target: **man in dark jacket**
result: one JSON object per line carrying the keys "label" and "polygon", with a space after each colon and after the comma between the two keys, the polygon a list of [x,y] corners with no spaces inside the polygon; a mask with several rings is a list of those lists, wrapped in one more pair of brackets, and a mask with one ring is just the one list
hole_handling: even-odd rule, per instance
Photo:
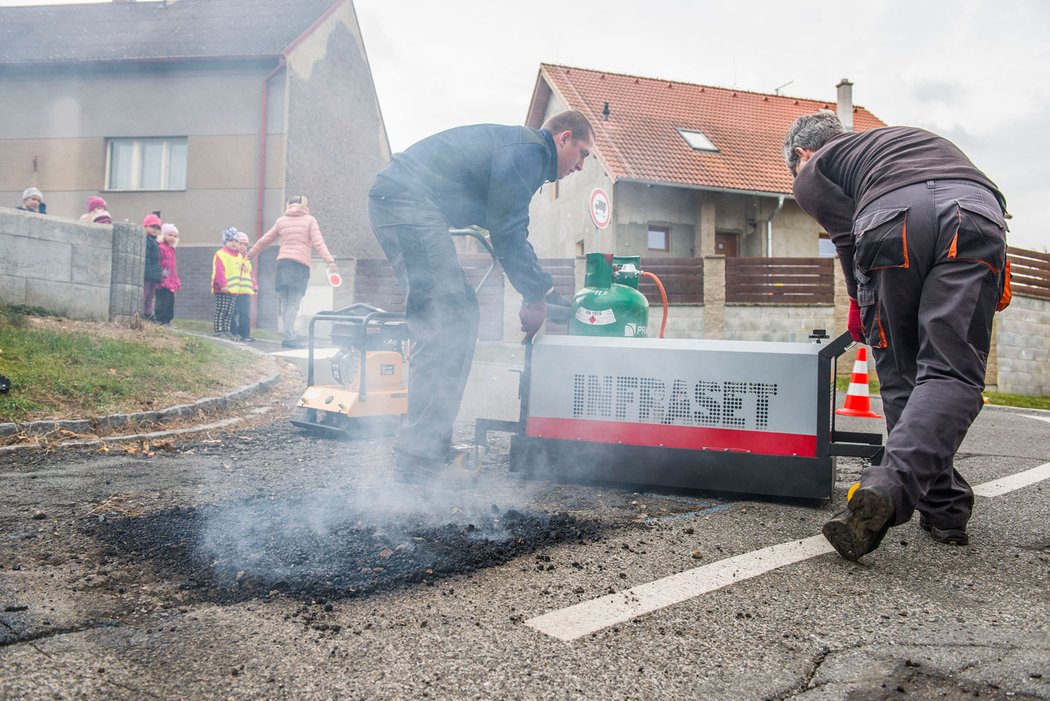
{"label": "man in dark jacket", "polygon": [[917,508],[922,528],[939,542],[960,545],[968,543],[966,528],[973,506],[973,491],[954,465],[954,456],[981,406],[993,313],[1007,303],[1005,199],[995,186],[952,142],[918,128],[893,127],[846,134],[834,114],[822,112],[798,118],[785,139],[785,162],[795,178],[793,190],[798,204],[827,230],[839,254],[850,298],[849,330],[855,340],[871,345],[879,378],[888,434],[882,463],[866,469],[846,508],[823,527],[823,534],[842,556],[853,561],[877,548],[889,527],[906,523]]}
{"label": "man in dark jacket", "polygon": [[420,481],[440,475],[448,462],[453,423],[458,413],[473,356],[478,329],[478,301],[459,264],[449,229],[476,225],[489,230],[494,249],[509,281],[524,299],[519,315],[526,336],[535,336],[545,319],[548,302],[565,309],[569,303],[553,289],[552,277],[543,270],[528,239],[529,201],[545,182],[553,182],[579,170],[593,148],[593,129],[583,114],[571,110],[551,117],[540,131],[523,126],[479,125],[459,127],[430,136],[392,157],[391,163],[378,174],[369,196],[369,215],[372,228],[406,295],[406,314],[412,345],[408,412],[397,438],[397,473],[406,480]]}

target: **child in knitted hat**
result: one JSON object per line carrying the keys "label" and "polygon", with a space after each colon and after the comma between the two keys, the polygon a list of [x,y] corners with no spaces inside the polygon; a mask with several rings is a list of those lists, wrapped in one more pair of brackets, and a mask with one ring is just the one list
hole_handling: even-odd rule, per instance
{"label": "child in knitted hat", "polygon": [[35,187],[27,187],[22,194],[22,205],[16,208],[20,210],[33,212],[42,214],[46,213],[46,206],[43,205],[43,195],[41,191]]}
{"label": "child in knitted hat", "polygon": [[212,290],[216,303],[213,331],[213,336],[229,340],[234,340],[231,330],[236,306],[236,296],[243,293],[244,282],[242,268],[242,258],[237,247],[237,229],[231,226],[222,232],[223,247],[217,251],[213,257],[212,274]]}
{"label": "child in knitted hat", "polygon": [[238,231],[235,239],[238,252],[241,257],[241,279],[244,283],[235,290],[231,289],[236,299],[233,325],[231,331],[236,340],[244,342],[255,342],[250,332],[251,303],[253,296],[257,294],[258,287],[251,259],[246,256],[250,239],[246,233]]}
{"label": "child in knitted hat", "polygon": [[101,196],[92,196],[87,198],[86,206],[87,212],[80,217],[80,223],[112,224],[112,219],[106,202]]}
{"label": "child in knitted hat", "polygon": [[143,223],[146,233],[146,241],[144,279],[143,308],[143,318],[150,321],[155,321],[155,296],[156,288],[163,279],[161,272],[159,245],[157,239],[161,229],[162,221],[158,215],[151,213],[144,218]]}
{"label": "child in knitted hat", "polygon": [[176,254],[175,249],[178,242],[179,232],[175,225],[170,223],[163,223],[159,239],[160,260],[162,279],[156,290],[156,321],[163,326],[169,326],[174,316],[175,293],[181,289],[181,282],[178,275]]}

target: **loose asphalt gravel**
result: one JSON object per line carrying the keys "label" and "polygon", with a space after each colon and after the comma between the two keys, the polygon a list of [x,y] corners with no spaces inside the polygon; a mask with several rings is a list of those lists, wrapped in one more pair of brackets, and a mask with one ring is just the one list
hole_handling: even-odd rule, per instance
{"label": "loose asphalt gravel", "polygon": [[[854,564],[827,553],[770,570],[566,642],[531,627],[533,618],[614,593],[629,600],[639,585],[817,534],[861,469],[860,461],[840,460],[835,498],[829,503],[801,503],[526,480],[507,470],[508,438],[497,434],[476,485],[426,490],[391,480],[389,437],[342,441],[307,436],[289,425],[287,393],[258,416],[251,401],[239,408],[246,421],[194,435],[6,453],[0,459],[5,498],[0,508],[0,698],[519,698],[1050,699],[1050,541],[1046,481],[993,498],[979,497],[967,547],[937,545],[911,523],[891,531],[880,550]],[[1050,424],[1045,413],[989,409],[980,416],[956,463],[974,485],[1050,463]],[[468,439],[476,417],[516,418],[516,375],[506,366],[477,364],[458,433]]]}

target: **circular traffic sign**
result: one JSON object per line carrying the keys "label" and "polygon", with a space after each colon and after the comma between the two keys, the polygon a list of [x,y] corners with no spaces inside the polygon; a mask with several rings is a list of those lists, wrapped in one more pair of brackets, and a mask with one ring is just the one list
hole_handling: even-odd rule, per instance
{"label": "circular traffic sign", "polygon": [[607,227],[611,219],[611,203],[608,195],[602,188],[596,188],[591,192],[590,205],[590,214],[593,222],[597,228],[602,229]]}

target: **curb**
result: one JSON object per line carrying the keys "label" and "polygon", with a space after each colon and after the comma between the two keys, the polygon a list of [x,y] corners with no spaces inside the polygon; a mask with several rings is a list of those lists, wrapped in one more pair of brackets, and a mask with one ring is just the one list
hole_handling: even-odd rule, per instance
{"label": "curb", "polygon": [[[148,423],[163,423],[171,420],[188,418],[197,414],[224,409],[235,403],[245,400],[276,385],[280,380],[280,372],[277,358],[273,358],[274,374],[264,379],[236,389],[222,396],[203,398],[192,403],[173,406],[153,411],[111,415],[86,419],[60,420],[44,420],[25,423],[0,423],[0,439],[21,433],[37,436],[42,436],[59,431],[81,434],[88,434],[107,429],[133,428]],[[240,421],[244,417],[223,420],[213,424],[166,431],[129,434],[117,436],[101,436],[96,439],[73,440],[59,443],[59,447],[86,446],[100,444],[105,442],[148,439],[194,432],[224,427]],[[0,447],[0,454],[21,450],[41,448],[39,444],[21,444]],[[249,352],[261,355],[269,355],[253,348],[238,346]],[[227,342],[198,334],[181,332],[185,335],[192,335],[220,342]]]}

